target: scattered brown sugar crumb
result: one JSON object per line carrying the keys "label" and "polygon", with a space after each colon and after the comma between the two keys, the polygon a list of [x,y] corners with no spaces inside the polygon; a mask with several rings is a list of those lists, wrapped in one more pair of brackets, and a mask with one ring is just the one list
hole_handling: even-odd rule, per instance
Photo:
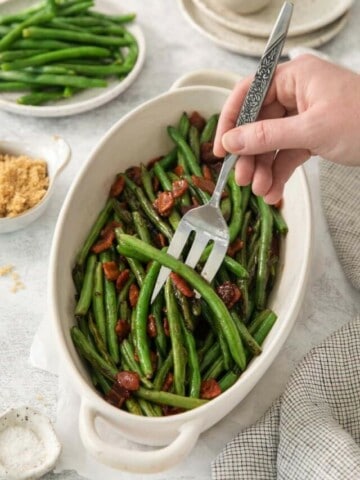
{"label": "scattered brown sugar crumb", "polygon": [[0,153],[0,218],[7,217],[14,217],[22,213],[38,204],[45,194],[49,185],[49,181],[46,162],[41,160],[32,159],[26,156],[14,156]]}
{"label": "scattered brown sugar crumb", "polygon": [[5,276],[6,276],[10,277],[13,283],[12,284],[11,289],[10,287],[11,292],[15,293],[21,289],[25,289],[25,286],[21,280],[20,276],[19,275],[15,270],[14,266],[12,265],[6,265],[1,267],[0,268],[0,277]]}

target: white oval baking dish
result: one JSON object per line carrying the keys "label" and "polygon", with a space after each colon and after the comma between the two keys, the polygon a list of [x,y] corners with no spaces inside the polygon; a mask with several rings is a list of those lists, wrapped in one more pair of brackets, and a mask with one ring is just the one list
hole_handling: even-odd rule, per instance
{"label": "white oval baking dish", "polygon": [[[76,178],[67,196],[57,223],[51,253],[49,277],[49,299],[54,332],[59,353],[74,386],[82,400],[79,421],[80,434],[85,447],[99,461],[111,467],[127,471],[150,473],[166,470],[184,459],[192,449],[201,433],[222,419],[246,396],[267,370],[283,345],[296,319],[305,290],[309,269],[312,231],[311,210],[308,186],[303,169],[298,168],[286,186],[284,200],[283,213],[289,227],[289,232],[283,246],[280,273],[271,298],[271,306],[278,315],[278,319],[263,346],[263,353],[252,362],[236,384],[217,398],[197,409],[169,417],[157,418],[140,417],[118,409],[105,402],[92,386],[89,376],[72,343],[69,331],[74,322],[74,289],[71,272],[75,257],[97,215],[105,202],[107,193],[116,173],[169,151],[172,145],[166,133],[167,125],[176,124],[182,112],[197,110],[206,117],[220,111],[229,93],[227,89],[214,86],[188,86],[164,94],[145,103],[118,121],[103,138],[93,151]],[[151,451],[123,449],[98,436],[95,419],[99,415],[119,430],[127,439],[146,445],[163,447]]]}

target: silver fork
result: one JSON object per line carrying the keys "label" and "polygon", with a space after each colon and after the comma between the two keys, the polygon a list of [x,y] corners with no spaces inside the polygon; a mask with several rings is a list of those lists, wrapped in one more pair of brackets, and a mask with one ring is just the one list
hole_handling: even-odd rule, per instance
{"label": "silver fork", "polygon": [[[187,212],[182,218],[168,248],[167,253],[178,259],[192,231],[196,234],[185,263],[191,267],[195,267],[209,241],[213,241],[212,250],[200,274],[210,283],[224,260],[229,243],[229,234],[228,227],[224,219],[219,206],[221,195],[226,183],[228,176],[239,156],[231,154],[226,154],[212,197],[208,203]],[[254,122],[257,118],[269,87],[284,45],[293,9],[293,4],[285,1],[269,39],[252,83],[246,96],[236,123],[237,126]],[[165,282],[171,270],[166,267],[162,267],[157,278],[151,301],[154,301]]]}

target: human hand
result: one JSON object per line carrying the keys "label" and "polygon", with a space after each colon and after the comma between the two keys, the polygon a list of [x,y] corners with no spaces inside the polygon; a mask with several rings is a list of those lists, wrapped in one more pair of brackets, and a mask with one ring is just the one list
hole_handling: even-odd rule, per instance
{"label": "human hand", "polygon": [[311,55],[302,55],[291,61],[279,65],[276,71],[259,116],[259,120],[253,123],[233,128],[242,104],[253,78],[249,77],[238,83],[226,102],[220,116],[214,144],[214,154],[223,157],[227,151],[240,155],[235,168],[236,181],[240,185],[252,184],[253,193],[264,197],[267,203],[274,204],[281,199],[285,184],[295,169],[313,155],[319,155],[333,162],[351,166],[360,165],[360,75]]}

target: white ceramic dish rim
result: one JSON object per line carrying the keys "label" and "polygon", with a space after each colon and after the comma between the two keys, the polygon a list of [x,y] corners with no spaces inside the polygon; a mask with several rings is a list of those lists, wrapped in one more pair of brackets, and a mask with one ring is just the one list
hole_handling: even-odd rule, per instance
{"label": "white ceramic dish rim", "polygon": [[[246,15],[234,15],[237,19],[232,19],[222,15],[209,5],[209,3],[217,3],[213,1],[209,2],[202,0],[193,0],[197,7],[206,15],[225,27],[247,35],[262,37],[266,38],[270,35],[273,25],[269,23],[268,28],[264,28],[264,22],[259,22],[252,18],[252,14]],[[334,22],[346,13],[352,6],[354,0],[340,0],[336,8],[330,11],[327,8],[322,18],[308,19],[307,23],[303,25],[293,26],[290,24],[288,35],[290,37],[307,34],[324,27]],[[259,11],[254,13],[259,16]],[[224,6],[223,9],[230,10]]]}
{"label": "white ceramic dish rim", "polygon": [[[263,53],[266,43],[265,38],[253,37],[233,31],[219,24],[209,17],[205,19],[208,24],[212,24],[210,30],[204,23],[204,21],[200,22],[197,17],[200,12],[198,11],[195,19],[193,11],[194,8],[199,9],[192,0],[178,0],[181,12],[190,24],[202,35],[221,47],[232,52],[238,53],[250,56],[260,57]],[[299,46],[309,47],[318,47],[326,43],[332,39],[343,29],[347,22],[349,14],[345,13],[343,16],[318,31],[296,37],[291,37],[286,40],[283,50],[282,56],[288,55],[290,50]],[[226,30],[228,34],[237,36],[236,41],[224,40],[214,33],[213,29],[219,30],[220,29]]]}
{"label": "white ceramic dish rim", "polygon": [[[98,88],[99,94],[93,97],[84,100],[80,100],[75,96],[61,104],[55,105],[34,106],[17,104],[13,100],[7,99],[0,93],[0,109],[13,113],[20,114],[25,116],[42,117],[46,117],[50,118],[70,116],[86,112],[99,107],[109,102],[114,99],[127,89],[136,79],[142,68],[145,60],[146,46],[144,35],[139,25],[134,24],[127,27],[137,40],[139,49],[138,57],[135,66],[127,76],[122,80],[118,82],[112,82],[109,86],[102,89]],[[101,12],[103,0],[97,0],[96,5]],[[3,5],[15,1],[13,0],[6,0],[6,2],[0,2],[0,10]],[[106,0],[106,6],[113,5],[110,0]]]}
{"label": "white ceramic dish rim", "polygon": [[[256,359],[256,368],[250,368],[245,371],[237,383],[217,398],[197,409],[188,411],[172,417],[152,418],[138,417],[125,411],[121,411],[108,404],[97,394],[83,377],[74,363],[67,345],[61,325],[61,321],[58,317],[55,292],[58,285],[58,280],[56,275],[61,234],[74,194],[81,183],[87,169],[91,168],[98,153],[119,128],[133,115],[170,94],[167,92],[139,106],[117,122],[105,135],[92,152],[76,178],[68,194],[60,214],[55,231],[50,256],[49,281],[49,298],[51,317],[57,344],[60,348],[62,359],[76,389],[82,397],[82,403],[79,420],[80,432],[86,447],[93,453],[107,451],[106,457],[110,458],[116,453],[120,452],[137,462],[148,460],[152,466],[165,452],[173,454],[176,446],[187,443],[185,456],[196,442],[199,435],[204,429],[204,420],[198,418],[201,411],[202,416],[211,411],[216,411],[218,405],[233,397],[236,390],[240,392],[245,383],[246,394],[250,391],[265,372],[276,356],[286,339],[294,323],[301,304],[305,289],[302,287],[306,281],[308,275],[312,233],[311,226],[311,209],[309,195],[305,195],[302,199],[306,213],[306,223],[304,243],[304,249],[307,253],[298,275],[297,290],[293,295],[293,300],[289,307],[287,316],[277,334],[277,338],[267,340],[268,347],[261,356]],[[161,425],[169,425],[176,429],[178,435],[172,443],[166,447],[148,452],[118,449],[101,441],[98,437],[94,439],[94,422],[97,414],[105,418],[114,420],[114,416],[120,420],[117,426],[121,429],[121,425],[130,424],[134,426],[150,425],[155,428]],[[197,91],[206,90],[210,94],[216,92],[228,93],[229,90],[217,87],[185,87]],[[303,190],[308,193],[308,189],[306,177],[301,167],[298,173]],[[131,440],[131,435],[125,435]]]}
{"label": "white ceramic dish rim", "polygon": [[[65,168],[69,162],[71,157],[71,150],[69,145],[61,136],[55,135],[51,137],[43,136],[36,136],[36,143],[41,142],[42,138],[48,142],[51,142],[59,157],[59,163],[55,166],[54,173],[49,175],[49,186],[43,198],[33,207],[14,217],[10,217],[0,218],[0,234],[3,228],[9,228],[14,221],[20,224],[25,223],[27,224],[30,216],[36,218],[39,212],[49,200],[53,193],[56,179]],[[31,147],[34,143],[34,138],[29,136],[23,136],[19,139],[12,136],[5,136],[0,139],[0,152],[3,145],[16,145],[16,149],[20,151],[24,151],[24,155],[29,156],[29,152],[31,152]],[[48,162],[46,158],[41,158],[46,162],[48,167]],[[31,158],[35,159],[35,156]]]}

